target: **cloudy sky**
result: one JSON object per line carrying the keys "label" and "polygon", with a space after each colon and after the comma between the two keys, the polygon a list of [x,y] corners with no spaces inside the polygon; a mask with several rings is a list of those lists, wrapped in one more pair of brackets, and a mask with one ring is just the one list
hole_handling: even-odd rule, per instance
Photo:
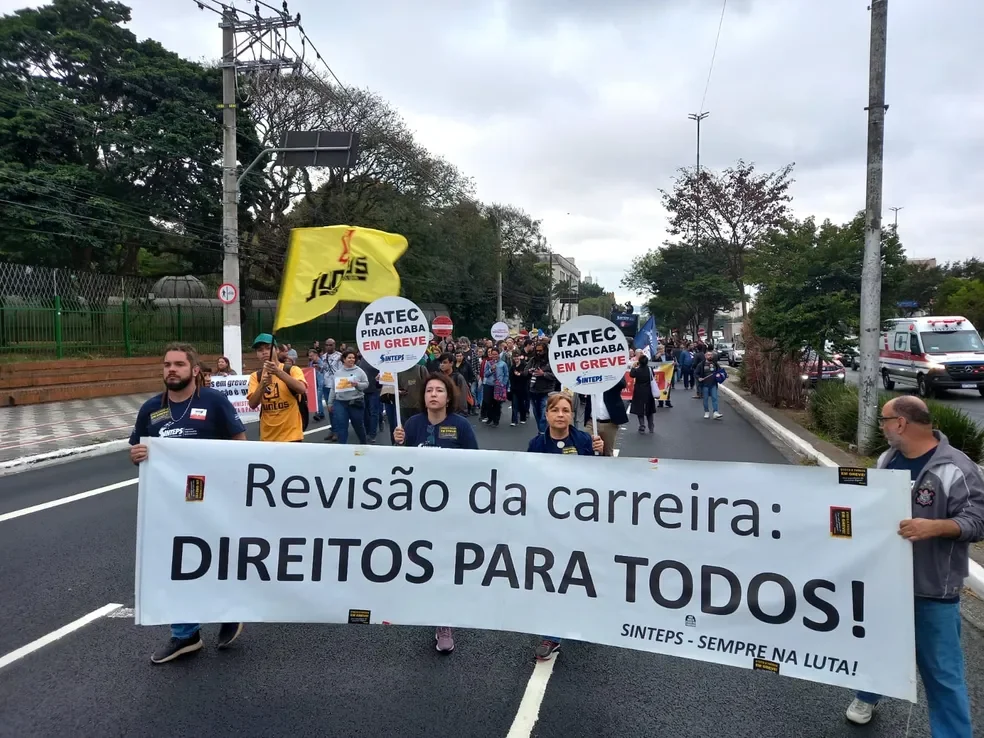
{"label": "cloudy sky", "polygon": [[[356,3],[289,0],[289,5],[343,83],[372,88],[398,108],[423,143],[475,178],[482,200],[513,203],[541,219],[550,244],[622,299],[629,296],[617,284],[633,257],[662,243],[666,223],[659,195],[678,167],[694,165],[694,125],[686,116],[700,109],[722,6],[721,0],[369,0]],[[864,0],[729,0],[704,108],[711,113],[702,125],[702,165],[721,169],[741,157],[769,170],[795,161],[794,213],[844,221],[864,206],[869,15]],[[889,9],[885,170],[885,220],[890,223],[897,205],[900,234],[910,256],[960,260],[984,252],[984,63],[976,52],[984,22],[984,4],[978,0],[946,0],[946,11],[931,3],[893,0]],[[218,57],[221,39],[214,15],[198,10],[193,0],[130,0],[133,30],[193,59]],[[21,0],[0,0],[3,13],[29,4]]]}

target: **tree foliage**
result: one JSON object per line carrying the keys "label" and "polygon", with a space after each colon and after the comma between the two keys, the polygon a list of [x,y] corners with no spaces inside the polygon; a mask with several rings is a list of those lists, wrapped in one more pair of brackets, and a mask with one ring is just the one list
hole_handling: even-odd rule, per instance
{"label": "tree foliage", "polygon": [[703,168],[698,172],[681,168],[669,191],[662,191],[664,206],[670,216],[669,234],[694,243],[700,237],[699,246],[718,250],[726,265],[726,272],[738,292],[743,315],[747,313],[745,264],[756,248],[771,231],[779,227],[787,217],[793,163],[769,173],[758,173],[753,164],[740,161],[719,173]]}
{"label": "tree foliage", "polygon": [[666,243],[662,249],[653,250],[635,259],[622,282],[623,286],[636,292],[652,296],[648,304],[649,311],[662,326],[671,329],[683,328],[695,335],[699,325],[708,324],[708,335],[713,319],[718,311],[729,309],[739,298],[738,290],[729,277],[723,249],[711,246],[696,247],[691,243]]}
{"label": "tree foliage", "polygon": [[[0,207],[6,226],[0,234],[0,257],[16,261],[133,274],[143,271],[214,272],[220,260],[221,127],[216,104],[221,92],[220,71],[182,59],[153,40],[140,41],[123,25],[131,20],[128,7],[108,0],[54,0],[50,4],[0,17]],[[247,151],[256,146],[247,133],[240,145]],[[240,111],[245,131],[251,130],[247,111]]]}
{"label": "tree foliage", "polygon": [[[859,213],[851,222],[840,226],[824,220],[819,226],[812,217],[802,221],[791,220],[780,230],[773,231],[760,246],[749,268],[749,274],[760,287],[751,318],[756,334],[771,338],[783,353],[791,354],[810,346],[822,353],[827,341],[842,341],[845,336],[856,334],[859,326],[861,281],[865,228],[863,213]],[[889,310],[896,304],[906,267],[903,251],[896,234],[889,230],[882,233],[882,289],[883,311]]]}

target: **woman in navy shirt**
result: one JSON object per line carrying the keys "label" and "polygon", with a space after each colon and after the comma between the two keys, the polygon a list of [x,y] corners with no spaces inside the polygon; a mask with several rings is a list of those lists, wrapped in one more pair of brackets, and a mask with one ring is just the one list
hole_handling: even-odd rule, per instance
{"label": "woman in navy shirt", "polygon": [[[466,418],[453,412],[452,408],[456,407],[456,387],[447,375],[435,373],[429,376],[422,386],[420,406],[425,410],[407,419],[406,426],[397,427],[393,432],[393,439],[397,445],[462,449],[478,449],[477,440],[472,427]],[[443,653],[448,653],[454,650],[453,628],[445,626],[435,628],[436,650]]]}
{"label": "woman in navy shirt", "polygon": [[[528,452],[591,456],[604,454],[604,442],[600,436],[591,436],[573,426],[574,413],[573,400],[568,394],[558,392],[548,395],[545,414],[547,425],[547,431],[534,437],[529,443]],[[560,647],[561,640],[553,636],[543,636],[541,644],[535,649],[535,655],[538,660],[545,661],[554,657]]]}

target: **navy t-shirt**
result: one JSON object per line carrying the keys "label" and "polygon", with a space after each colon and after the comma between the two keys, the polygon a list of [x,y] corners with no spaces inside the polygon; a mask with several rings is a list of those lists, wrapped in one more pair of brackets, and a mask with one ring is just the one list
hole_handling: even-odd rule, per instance
{"label": "navy t-shirt", "polygon": [[425,446],[462,449],[478,449],[477,439],[470,423],[463,417],[454,413],[449,414],[441,423],[434,425],[429,423],[426,412],[416,414],[407,420],[404,426],[405,438],[404,446]]}
{"label": "navy t-shirt", "polygon": [[554,439],[547,433],[538,435],[531,440],[528,447],[528,452],[541,453],[571,454],[593,456],[592,438],[589,434],[574,427],[570,427],[568,436],[564,439],[558,440]]}
{"label": "navy t-shirt", "polygon": [[163,393],[150,398],[141,406],[129,441],[132,446],[138,444],[141,437],[165,437],[196,438],[226,440],[246,431],[231,403],[225,395],[213,389],[202,387],[189,400],[182,402],[169,402],[166,407],[162,407]]}
{"label": "navy t-shirt", "polygon": [[899,451],[895,451],[886,468],[900,470],[909,470],[912,482],[915,482],[935,452],[937,447],[935,447],[923,455],[911,459],[906,457]]}

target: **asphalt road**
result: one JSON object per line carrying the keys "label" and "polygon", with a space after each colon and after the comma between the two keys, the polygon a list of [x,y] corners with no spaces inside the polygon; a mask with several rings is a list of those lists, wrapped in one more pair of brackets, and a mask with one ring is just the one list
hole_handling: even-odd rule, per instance
{"label": "asphalt road", "polygon": [[[151,666],[148,656],[167,636],[166,629],[136,627],[131,616],[100,618],[0,669],[0,737],[58,736],[292,736],[504,738],[509,731],[533,668],[534,636],[496,631],[456,631],[456,653],[445,658],[435,652],[431,629],[305,625],[249,625],[235,647],[222,653],[208,647],[190,659],[163,666]],[[687,736],[723,736],[823,738],[904,736],[910,704],[887,700],[866,730],[848,725],[842,716],[851,696],[846,690],[758,672],[584,643],[570,643],[558,656],[532,736],[540,738]],[[133,606],[136,493],[135,484],[5,521],[4,514],[134,478],[136,473],[123,452],[0,478],[0,664],[6,655],[110,603]],[[697,402],[679,392],[675,408],[658,413],[656,436],[640,436],[630,424],[620,434],[621,455],[785,463],[784,456],[726,404],[724,421],[703,421]],[[965,650],[976,724],[984,727],[984,636],[967,626]],[[478,425],[479,444],[487,448],[524,450],[534,426],[488,428]],[[908,736],[929,736],[923,702],[912,709]],[[214,646],[216,627],[205,626],[206,643]]]}
{"label": "asphalt road", "polygon": [[[975,419],[978,425],[984,426],[984,398],[977,390],[948,390],[937,395],[934,399],[944,404],[951,405],[959,408]],[[891,391],[892,394],[916,394],[915,386],[909,387],[897,382],[895,390]],[[859,372],[847,369],[846,381],[856,385],[859,380]],[[879,391],[885,391],[880,378],[878,382]]]}

